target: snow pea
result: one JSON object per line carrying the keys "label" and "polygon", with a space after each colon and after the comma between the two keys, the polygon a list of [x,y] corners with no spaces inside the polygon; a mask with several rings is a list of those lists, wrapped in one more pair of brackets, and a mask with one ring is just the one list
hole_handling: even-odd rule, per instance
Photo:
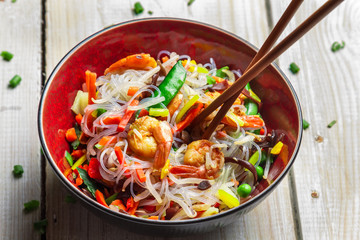
{"label": "snow pea", "polygon": [[[186,77],[186,71],[181,62],[182,61],[178,61],[169,72],[163,81],[158,87],[160,90],[160,96],[166,97],[164,98],[166,99],[162,102],[166,107],[170,102],[175,96],[184,84]],[[158,105],[152,106],[155,108],[162,108],[161,104],[156,104]],[[156,97],[159,96],[159,92],[155,92],[154,96]]]}

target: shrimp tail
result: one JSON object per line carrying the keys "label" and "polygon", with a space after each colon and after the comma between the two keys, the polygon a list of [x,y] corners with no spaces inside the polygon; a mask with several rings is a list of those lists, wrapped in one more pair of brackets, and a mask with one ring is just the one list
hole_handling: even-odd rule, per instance
{"label": "shrimp tail", "polygon": [[173,166],[169,169],[170,173],[174,174],[178,176],[186,178],[191,177],[198,177],[198,171],[199,171],[198,167],[196,167],[188,165],[176,165],[178,166]]}
{"label": "shrimp tail", "polygon": [[169,155],[171,150],[171,143],[167,142],[160,144],[158,144],[158,148],[155,154],[153,167],[156,169],[159,169],[163,167],[164,166]]}

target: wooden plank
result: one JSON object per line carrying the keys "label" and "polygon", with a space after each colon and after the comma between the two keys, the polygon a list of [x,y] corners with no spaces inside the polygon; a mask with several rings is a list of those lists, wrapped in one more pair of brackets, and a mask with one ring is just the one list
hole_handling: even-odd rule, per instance
{"label": "wooden plank", "polygon": [[[65,53],[81,40],[92,33],[111,24],[136,18],[149,17],[148,10],[154,11],[152,17],[166,16],[173,17],[187,18],[205,22],[215,25],[235,33],[243,37],[258,46],[263,42],[268,32],[265,3],[263,0],[229,1],[213,1],[197,0],[189,8],[186,1],[168,1],[164,0],[150,1],[141,1],[145,9],[142,15],[136,16],[130,11],[135,1],[126,2],[121,4],[117,1],[87,1],[85,10],[85,0],[76,2],[67,0],[62,1],[48,0],[47,5],[47,75]],[[50,221],[47,236],[52,239],[108,239],[118,236],[129,239],[151,239],[146,237],[125,231],[108,224],[90,213],[79,204],[71,205],[64,203],[65,192],[49,167],[47,167],[47,216],[51,220],[56,215],[56,222]],[[268,239],[295,238],[289,190],[286,178],[268,199],[253,211],[229,226],[207,234],[193,236],[177,239],[237,239],[241,238],[252,239]],[[70,223],[82,223],[75,225]]]}
{"label": "wooden plank", "polygon": [[[1,206],[0,223],[0,235],[2,239],[37,239],[41,236],[33,230],[33,222],[40,220],[40,209],[28,214],[23,213],[23,203],[35,199],[39,201],[41,197],[40,180],[40,145],[37,139],[37,108],[40,95],[41,83],[41,21],[40,0],[32,0],[25,3],[0,2],[0,10],[2,14],[0,24],[1,33],[0,35],[1,51],[8,51],[14,54],[14,58],[9,63],[0,59],[0,77],[1,81],[0,94],[0,124],[2,131],[0,142],[1,169],[0,174],[2,182],[0,200]],[[23,79],[17,88],[11,90],[7,87],[9,80],[16,74],[20,75]],[[24,171],[22,178],[16,179],[12,173],[13,166],[18,164],[23,165]]]}
{"label": "wooden plank", "polygon": [[[358,146],[360,98],[358,94],[360,87],[357,74],[357,66],[360,66],[359,52],[360,42],[358,41],[360,34],[358,30],[359,22],[358,14],[360,10],[360,1],[346,1],[310,32],[279,59],[280,65],[285,71],[293,84],[300,99],[304,116],[311,124],[309,129],[305,131],[300,152],[294,167],[294,175],[299,207],[299,212],[304,239],[359,239],[360,204],[358,176],[357,171],[360,167]],[[326,1],[305,1],[290,26],[288,31],[296,26]],[[272,1],[273,17],[276,22],[288,1]],[[346,42],[345,48],[335,53],[330,50],[332,43],[341,40]],[[300,67],[300,72],[296,75],[292,75],[287,69],[291,62],[296,62]],[[326,125],[333,120],[338,121],[330,130]],[[325,140],[321,143],[316,142],[315,137],[321,135]],[[319,198],[312,198],[310,193],[314,190],[318,192]]]}

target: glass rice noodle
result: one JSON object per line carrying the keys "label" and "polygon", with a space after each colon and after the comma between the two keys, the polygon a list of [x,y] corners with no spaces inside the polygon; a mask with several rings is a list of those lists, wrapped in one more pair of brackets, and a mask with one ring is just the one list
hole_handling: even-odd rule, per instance
{"label": "glass rice noodle", "polygon": [[[228,67],[217,68],[221,65],[210,58],[208,63],[201,64],[187,56],[163,50],[157,54],[157,62],[147,54],[138,54],[129,56],[110,66],[103,76],[90,78],[91,71],[86,73],[86,85],[78,92],[71,109],[75,112],[77,124],[66,132],[66,138],[71,144],[71,162],[68,153],[59,165],[68,179],[86,194],[112,210],[139,217],[157,220],[177,220],[206,217],[234,208],[255,196],[259,192],[255,189],[263,181],[269,184],[273,179],[269,179],[274,158],[286,147],[274,133],[270,134],[259,112],[261,101],[248,85],[239,97],[209,140],[201,140],[201,135],[210,123],[216,112],[196,126],[191,126],[191,122],[196,115],[235,81],[241,74],[240,70],[233,70]],[[182,82],[176,74],[171,78],[171,70],[176,67],[183,72],[184,81],[178,87],[178,93],[182,98],[164,105],[165,100],[171,100],[168,93],[161,92],[166,82]],[[171,142],[161,142],[154,131],[159,131]],[[245,193],[237,188],[243,184],[248,184],[252,190]],[[149,150],[163,155],[156,167],[157,156],[146,154]],[[254,169],[247,169],[236,161],[250,162]],[[139,125],[142,119],[147,119],[146,125]],[[200,149],[194,150],[192,144]],[[165,131],[167,125],[171,131]]]}

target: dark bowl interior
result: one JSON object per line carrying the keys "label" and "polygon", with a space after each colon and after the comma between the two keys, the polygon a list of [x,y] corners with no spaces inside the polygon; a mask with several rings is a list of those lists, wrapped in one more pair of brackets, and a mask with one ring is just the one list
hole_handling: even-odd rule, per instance
{"label": "dark bowl interior", "polygon": [[270,193],[287,173],[294,161],[300,144],[302,132],[302,120],[300,106],[294,90],[286,77],[275,64],[271,65],[255,79],[251,83],[255,91],[262,100],[263,104],[261,113],[267,124],[271,129],[280,129],[286,132],[287,136],[285,140],[289,148],[289,160],[287,164],[282,164],[274,182],[269,186],[260,184],[257,196],[236,208],[220,214],[202,219],[197,219],[182,221],[156,221],[137,218],[118,213],[107,209],[88,197],[78,190],[66,179],[58,168],[56,162],[63,157],[65,150],[69,150],[69,146],[64,137],[64,131],[74,125],[74,116],[70,109],[76,93],[81,87],[84,82],[84,72],[88,69],[96,73],[100,76],[109,65],[121,58],[131,54],[144,52],[156,57],[159,51],[166,50],[189,55],[199,63],[208,63],[211,56],[219,66],[230,66],[230,68],[244,70],[256,53],[256,49],[246,41],[235,35],[218,28],[206,24],[182,19],[154,18],[125,22],[100,31],[89,37],[77,45],[61,60],[52,73],[47,82],[40,102],[38,120],[40,138],[45,155],[56,174],[64,185],[85,203],[91,210],[115,223],[128,229],[140,232],[172,236],[182,234],[199,233],[229,224],[236,218],[252,209]]}

